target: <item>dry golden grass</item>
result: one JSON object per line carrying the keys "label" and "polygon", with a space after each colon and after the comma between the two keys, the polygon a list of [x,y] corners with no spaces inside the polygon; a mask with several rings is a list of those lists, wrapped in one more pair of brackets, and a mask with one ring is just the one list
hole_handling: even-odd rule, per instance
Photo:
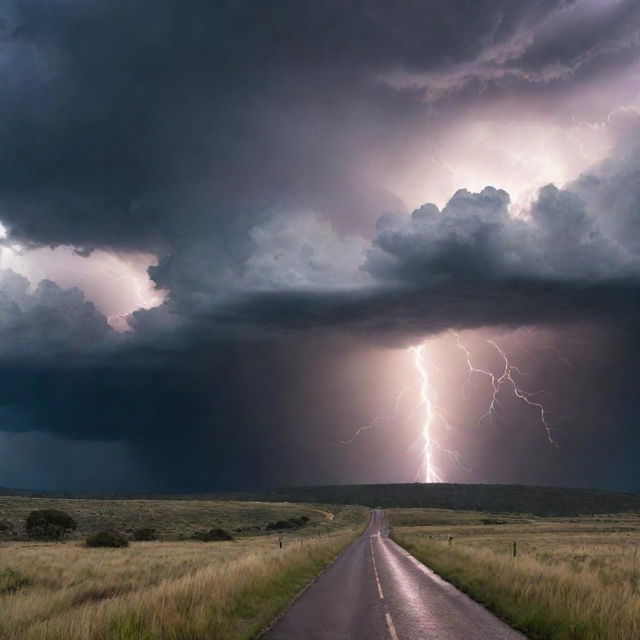
{"label": "dry golden grass", "polygon": [[[10,640],[143,640],[151,639],[194,640],[202,639],[233,640],[253,637],[294,595],[329,563],[333,557],[361,531],[369,517],[365,507],[346,506],[324,507],[315,505],[223,502],[184,500],[62,500],[42,498],[1,498],[0,520],[8,521],[16,532],[30,511],[39,508],[63,508],[79,521],[78,536],[104,527],[126,531],[141,525],[155,527],[166,541],[134,543],[126,549],[89,549],[76,539],[60,543],[10,541],[0,542],[0,638]],[[242,536],[234,542],[204,543],[174,539],[216,526],[233,530],[242,527]],[[305,515],[311,520],[305,527],[283,533],[284,548],[279,550],[278,535],[264,530],[266,523]],[[248,536],[259,527],[263,528],[259,537]]]}
{"label": "dry golden grass", "polygon": [[323,569],[339,551],[357,535],[359,529],[350,528],[315,538],[288,538],[282,551],[278,548],[277,537],[246,538],[241,541],[220,543],[170,542],[135,543],[127,549],[88,549],[75,542],[58,544],[13,542],[4,544],[0,552],[0,575],[8,569],[27,583],[0,594],[0,637],[13,640],[89,640],[98,639],[139,640],[155,638],[228,640],[251,637],[288,603],[295,593]]}
{"label": "dry golden grass", "polygon": [[[390,510],[393,537],[426,564],[533,637],[557,640],[638,640],[640,636],[640,516],[631,514],[567,519],[552,519],[465,513],[452,514],[447,523],[447,513],[442,511],[416,510],[406,513]],[[483,518],[491,521],[504,520],[504,524],[481,524]],[[513,541],[517,541],[517,558],[512,556]],[[448,542],[449,534],[453,536],[452,544]]]}

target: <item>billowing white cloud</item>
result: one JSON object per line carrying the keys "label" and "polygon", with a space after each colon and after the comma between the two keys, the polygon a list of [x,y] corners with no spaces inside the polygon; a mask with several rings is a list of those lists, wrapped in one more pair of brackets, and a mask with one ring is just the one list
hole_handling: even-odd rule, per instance
{"label": "billowing white cloud", "polygon": [[365,280],[365,274],[360,270],[365,254],[366,242],[362,237],[348,235],[340,236],[330,223],[312,212],[290,215],[277,215],[266,221],[263,225],[252,228],[249,233],[249,256],[241,269],[240,282],[244,287],[271,288],[347,287],[356,286]]}

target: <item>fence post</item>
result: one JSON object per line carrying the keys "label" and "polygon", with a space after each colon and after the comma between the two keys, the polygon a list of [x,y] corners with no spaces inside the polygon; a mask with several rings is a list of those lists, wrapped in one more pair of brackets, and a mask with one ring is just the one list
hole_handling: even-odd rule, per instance
{"label": "fence post", "polygon": [[515,558],[517,555],[517,543],[514,539],[513,544],[513,557]]}

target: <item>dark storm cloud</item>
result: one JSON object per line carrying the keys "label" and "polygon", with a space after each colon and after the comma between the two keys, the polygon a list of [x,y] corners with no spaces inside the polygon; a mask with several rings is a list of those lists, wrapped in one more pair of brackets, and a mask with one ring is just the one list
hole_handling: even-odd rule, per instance
{"label": "dark storm cloud", "polygon": [[625,52],[627,56],[638,46],[638,21],[640,17],[640,8],[637,3],[628,1],[610,3],[600,2],[575,4],[554,19],[549,21],[531,37],[530,42],[514,57],[513,66],[525,72],[545,74],[550,78],[573,74],[583,67],[592,65],[606,68],[619,52]]}
{"label": "dark storm cloud", "polygon": [[[308,270],[316,274],[318,259],[312,254],[301,252],[308,260],[291,261],[282,249],[270,259],[296,268],[299,281],[308,286],[264,286],[261,291],[245,292],[234,305],[219,301],[208,309],[217,320],[230,324],[290,329],[343,329],[356,334],[412,338],[454,327],[465,328],[499,325],[512,326],[533,323],[564,323],[585,318],[611,320],[620,317],[637,317],[640,282],[640,207],[640,150],[635,129],[631,129],[611,157],[561,190],[552,184],[541,188],[525,219],[509,214],[509,194],[489,186],[476,194],[460,189],[441,211],[433,204],[425,204],[409,216],[385,215],[378,221],[375,238],[365,251],[362,265],[352,272],[351,280],[362,277],[359,287],[312,287],[303,276]],[[345,248],[343,244],[327,243],[325,262],[334,265]],[[207,315],[207,307],[191,305],[194,315]],[[206,300],[206,291],[199,289],[199,302]],[[317,247],[312,235],[306,240]]]}
{"label": "dark storm cloud", "polygon": [[[622,71],[638,54],[636,2],[621,2],[589,11],[590,3],[469,1],[453,2],[210,2],[191,0],[70,1],[34,1],[2,5],[0,20],[0,219],[20,243],[157,252],[162,258],[150,275],[170,293],[165,305],[132,315],[133,333],[115,337],[103,316],[76,290],[64,290],[47,280],[31,291],[23,279],[5,271],[0,282],[0,418],[3,432],[44,432],[80,441],[126,442],[141,464],[140,475],[162,489],[205,489],[291,482],[292,478],[331,481],[332,462],[316,453],[343,434],[342,425],[366,423],[375,374],[346,376],[348,358],[364,347],[336,333],[372,340],[411,339],[446,328],[564,322],[586,317],[607,320],[637,313],[637,156],[618,156],[565,189],[543,188],[526,222],[507,216],[508,194],[492,186],[477,194],[459,191],[441,212],[427,204],[408,217],[383,215],[372,241],[363,239],[372,220],[389,211],[404,213],[404,205],[359,168],[364,159],[401,156],[430,115],[438,118],[494,97],[563,96],[573,90],[573,79],[597,78],[615,62]],[[364,411],[353,409],[353,395],[362,396]],[[350,459],[356,471],[367,467],[362,460]],[[392,79],[399,74],[407,77],[401,89]]]}
{"label": "dark storm cloud", "polygon": [[[358,237],[339,234],[327,223],[315,215],[271,215],[250,228],[231,269],[214,269],[206,240],[193,245],[187,262],[179,262],[180,279],[174,282],[169,299],[158,308],[136,311],[130,320],[135,332],[129,336],[115,337],[104,319],[78,290],[65,291],[46,280],[31,294],[26,279],[4,271],[3,279],[4,324],[0,328],[4,353],[41,354],[67,347],[72,351],[111,347],[143,356],[150,350],[169,350],[200,342],[217,342],[229,335],[241,340],[244,331],[305,329],[346,330],[354,334],[412,337],[438,332],[450,326],[467,327],[563,322],[583,317],[604,318],[636,308],[640,273],[639,161],[640,147],[627,131],[627,144],[617,149],[610,158],[561,190],[551,184],[541,188],[525,219],[510,214],[508,193],[488,186],[479,193],[459,190],[441,211],[433,204],[422,205],[409,216],[387,214],[378,219],[375,238],[369,243]],[[173,258],[151,271],[161,281],[165,270],[172,269]]]}
{"label": "dark storm cloud", "polygon": [[[140,479],[133,473],[130,486],[148,486],[150,476],[159,488],[199,489],[285,483],[293,477],[330,480],[327,474],[347,453],[333,452],[333,459],[312,469],[307,459],[344,435],[344,424],[366,423],[367,415],[353,410],[343,393],[358,386],[335,375],[366,342],[411,343],[448,328],[469,328],[596,321],[631,331],[637,326],[640,290],[637,239],[637,155],[627,131],[627,146],[565,188],[543,187],[525,220],[508,215],[508,194],[491,186],[476,194],[459,190],[440,212],[434,205],[424,205],[408,216],[382,216],[372,242],[338,234],[316,216],[269,217],[251,229],[238,270],[226,278],[207,279],[207,260],[191,262],[192,274],[183,269],[181,286],[162,307],[134,313],[133,334],[115,339],[107,330],[67,344],[65,359],[38,361],[38,353],[48,348],[49,332],[30,332],[41,339],[24,343],[27,359],[22,367],[13,362],[0,374],[0,401],[4,431],[46,431],[71,439],[126,442],[141,462]],[[95,313],[77,291],[65,292],[48,283],[30,294],[23,279],[5,274],[13,289],[12,304],[27,310],[48,305],[50,314],[70,295],[76,312],[61,314],[78,327],[68,335],[82,335],[96,323]],[[59,353],[65,342],[54,344]],[[359,381],[367,395],[370,387]]]}
{"label": "dark storm cloud", "polygon": [[375,290],[337,293],[305,292],[258,294],[232,308],[229,312],[217,314],[216,319],[236,326],[239,322],[253,328],[257,326],[278,331],[343,331],[355,338],[394,343],[412,343],[450,328],[467,329],[482,327],[514,327],[532,324],[545,325],[560,325],[587,320],[610,322],[635,322],[640,301],[640,281],[618,281],[596,284],[560,283],[556,281],[535,281],[507,280],[497,283],[455,281],[429,287],[414,286],[379,288]]}
{"label": "dark storm cloud", "polygon": [[[455,66],[486,59],[492,68],[519,66],[531,76],[534,69],[570,64],[579,54],[595,60],[611,41],[625,40],[632,49],[630,12],[634,3],[619,3],[610,12],[609,30],[596,30],[580,11],[566,13],[572,2],[503,3],[495,1],[442,3],[334,2],[291,2],[252,3],[161,0],[152,6],[140,0],[122,3],[105,0],[60,2],[7,3],[3,9],[0,75],[2,82],[0,144],[2,218],[16,239],[34,243],[188,252],[191,241],[208,232],[211,252],[225,252],[224,238],[247,230],[238,219],[272,206],[317,208],[353,227],[364,211],[380,213],[399,204],[390,197],[384,202],[352,170],[363,154],[400,151],[421,124],[426,110],[418,90],[395,91],[379,79],[394,71],[450,73]],[[576,37],[568,39],[544,26],[558,10]],[[576,41],[578,50],[568,49],[567,40]],[[539,50],[555,52],[543,58]]]}
{"label": "dark storm cloud", "polygon": [[[625,131],[626,143],[606,161],[563,189],[543,187],[525,219],[508,214],[509,194],[489,186],[476,195],[461,189],[441,211],[428,203],[407,216],[382,216],[372,242],[339,234],[315,215],[267,217],[251,228],[234,272],[212,277],[206,250],[183,270],[180,285],[162,307],[134,313],[132,334],[115,337],[104,320],[78,290],[64,291],[48,281],[29,293],[26,279],[4,272],[5,325],[0,328],[4,356],[11,356],[0,381],[3,430],[48,431],[69,439],[126,441],[147,464],[166,468],[149,472],[174,486],[203,488],[208,480],[226,486],[275,482],[274,459],[282,470],[299,468],[300,460],[289,460],[286,442],[298,436],[302,414],[289,412],[292,389],[297,399],[306,398],[318,425],[334,423],[315,394],[321,380],[333,378],[349,353],[362,348],[363,341],[406,343],[448,329],[598,321],[631,329],[637,324],[640,292],[637,238],[637,147],[633,144],[635,125]],[[330,436],[320,425],[316,434],[325,445]],[[301,441],[298,448],[307,449],[314,439]],[[216,469],[208,469],[207,460],[216,460]]]}

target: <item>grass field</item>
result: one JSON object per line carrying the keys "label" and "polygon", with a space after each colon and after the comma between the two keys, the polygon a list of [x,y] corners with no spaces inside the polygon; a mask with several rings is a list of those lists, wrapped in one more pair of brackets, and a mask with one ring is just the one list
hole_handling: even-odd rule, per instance
{"label": "grass field", "polygon": [[[559,640],[638,640],[640,636],[640,514],[627,514],[555,519],[512,514],[489,514],[431,509],[389,509],[393,538],[435,571],[467,592],[532,637]],[[512,557],[515,540],[517,556]]]}
{"label": "grass field", "polygon": [[[74,537],[84,537],[91,532],[103,529],[113,529],[127,534],[136,528],[150,527],[155,529],[161,539],[173,540],[187,538],[195,532],[217,527],[227,529],[237,536],[265,533],[265,526],[270,522],[303,516],[309,517],[309,526],[304,529],[305,533],[333,530],[348,523],[349,514],[354,515],[356,511],[342,508],[279,503],[190,500],[115,500],[0,497],[0,522],[9,525],[8,531],[0,531],[0,540],[24,537],[24,520],[32,510],[53,508],[65,510],[72,515],[79,525]],[[333,522],[334,514],[338,519]]]}
{"label": "grass field", "polygon": [[[304,514],[315,514],[313,523],[283,536],[285,546],[280,550],[277,534],[254,536],[244,535],[231,542],[162,541],[133,543],[126,549],[88,549],[78,539],[57,543],[7,541],[0,544],[0,638],[15,640],[149,640],[153,639],[192,640],[205,639],[232,640],[251,638],[345,547],[362,529],[368,518],[368,510],[361,507],[320,508],[306,505],[190,504],[182,502],[178,505],[163,504],[145,505],[144,525],[149,524],[150,513],[156,513],[160,523],[175,509],[178,523],[165,526],[167,538],[191,528],[249,526]],[[109,523],[130,522],[137,506],[132,501],[108,501],[102,514],[100,501],[56,501],[55,507],[64,508],[78,518],[84,531]],[[35,508],[35,502],[3,504],[5,519],[20,521],[23,509]],[[20,514],[6,512],[18,504]]]}

